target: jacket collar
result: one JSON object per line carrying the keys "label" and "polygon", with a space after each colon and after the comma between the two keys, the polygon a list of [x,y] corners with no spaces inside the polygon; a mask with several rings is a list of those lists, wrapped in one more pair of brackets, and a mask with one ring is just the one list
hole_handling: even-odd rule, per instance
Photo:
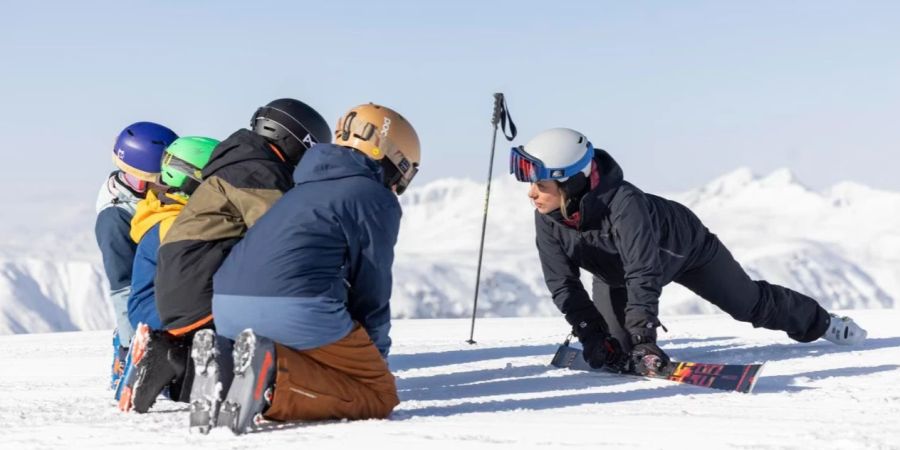
{"label": "jacket collar", "polygon": [[381,183],[383,178],[383,170],[380,164],[361,153],[353,149],[332,144],[316,144],[306,152],[294,172],[294,180],[296,184],[352,177],[365,177]]}
{"label": "jacket collar", "polygon": [[576,229],[587,228],[607,215],[609,211],[608,206],[618,189],[624,182],[623,171],[616,161],[604,150],[596,148],[590,178],[590,190],[580,198],[578,211],[570,216],[569,220],[565,220],[559,210],[548,213],[555,221]]}

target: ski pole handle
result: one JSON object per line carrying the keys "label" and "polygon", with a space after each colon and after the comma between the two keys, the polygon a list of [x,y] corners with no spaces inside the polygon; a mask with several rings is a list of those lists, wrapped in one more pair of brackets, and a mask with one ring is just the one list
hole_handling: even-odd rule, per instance
{"label": "ski pole handle", "polygon": [[494,93],[494,102],[493,113],[491,123],[496,128],[501,120],[501,116],[503,109],[504,97],[503,93]]}

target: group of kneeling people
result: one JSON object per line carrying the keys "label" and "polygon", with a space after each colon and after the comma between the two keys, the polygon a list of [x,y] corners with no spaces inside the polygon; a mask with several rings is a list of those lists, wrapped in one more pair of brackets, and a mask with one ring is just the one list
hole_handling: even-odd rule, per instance
{"label": "group of kneeling people", "polygon": [[[100,190],[96,228],[116,317],[112,382],[121,411],[147,412],[161,393],[174,401],[190,402],[190,427],[205,432],[218,425],[243,434],[263,418],[276,421],[386,418],[399,403],[395,380],[388,367],[392,265],[402,215],[398,199],[420,169],[420,142],[412,125],[393,109],[370,103],[351,108],[332,129],[313,108],[295,99],[278,99],[255,111],[249,129],[240,129],[221,142],[207,137],[180,137],[162,125],[140,121],[121,131],[112,153],[117,167]],[[553,128],[510,150],[510,174],[530,185],[528,195],[535,207],[536,244],[549,292],[584,347],[583,357],[591,366],[623,372],[659,369],[670,360],[657,344],[658,302],[663,285],[680,283],[740,321],[786,333],[796,341],[808,342],[823,338],[846,346],[863,342],[867,333],[850,319],[829,313],[813,299],[787,288],[751,279],[721,242],[686,206],[644,192],[625,180],[622,169],[606,150],[595,149],[587,137],[571,129]],[[581,268],[594,275],[593,295],[588,295],[580,280]]]}
{"label": "group of kneeling people", "polygon": [[255,111],[249,129],[240,129],[221,142],[207,137],[180,137],[162,125],[139,121],[122,131],[112,152],[117,168],[101,189],[95,230],[109,280],[117,325],[114,341],[113,385],[121,411],[147,412],[160,394],[191,404],[191,426],[205,432],[218,423],[242,434],[263,416],[275,420],[359,419],[387,417],[399,402],[395,382],[386,361],[389,352],[391,269],[402,214],[398,199],[418,171],[421,147],[415,130],[405,118],[388,107],[372,104],[356,106],[339,119],[335,132],[313,108],[295,99],[278,99]]}

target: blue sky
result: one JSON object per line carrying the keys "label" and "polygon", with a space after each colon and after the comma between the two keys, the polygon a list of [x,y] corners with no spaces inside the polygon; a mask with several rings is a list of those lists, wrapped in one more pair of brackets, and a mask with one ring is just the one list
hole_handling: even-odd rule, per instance
{"label": "blue sky", "polygon": [[[424,148],[419,182],[450,176],[484,180],[490,144],[491,93],[504,91],[521,134],[518,145],[546,127],[565,126],[577,129],[618,158],[628,179],[651,192],[684,190],[742,165],[761,173],[787,166],[812,188],[823,188],[843,179],[900,191],[900,2],[772,1],[736,2],[715,1],[561,2],[504,1],[260,2],[188,1],[100,2],[17,2],[4,6],[0,21],[0,133],[3,137],[0,188],[36,179],[34,170],[84,196],[87,203],[111,166],[109,156],[115,136],[126,124],[143,119],[166,123],[181,134],[222,138],[246,124],[256,107],[278,97],[293,96],[313,105],[330,121],[355,104],[372,101],[388,105],[406,115],[417,128]],[[494,175],[504,176],[508,145],[501,140]]]}

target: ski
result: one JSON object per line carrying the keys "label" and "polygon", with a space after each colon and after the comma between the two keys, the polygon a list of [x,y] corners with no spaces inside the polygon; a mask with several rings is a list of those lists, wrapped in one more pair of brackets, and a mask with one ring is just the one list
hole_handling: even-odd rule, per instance
{"label": "ski", "polygon": [[[751,393],[757,381],[764,364],[716,364],[692,362],[681,362],[673,361],[656,373],[644,374],[632,373],[628,375],[667,380],[690,385],[743,393]],[[577,370],[613,373],[602,369],[592,369],[582,356],[582,350],[564,344],[560,346],[550,364],[555,367]]]}

